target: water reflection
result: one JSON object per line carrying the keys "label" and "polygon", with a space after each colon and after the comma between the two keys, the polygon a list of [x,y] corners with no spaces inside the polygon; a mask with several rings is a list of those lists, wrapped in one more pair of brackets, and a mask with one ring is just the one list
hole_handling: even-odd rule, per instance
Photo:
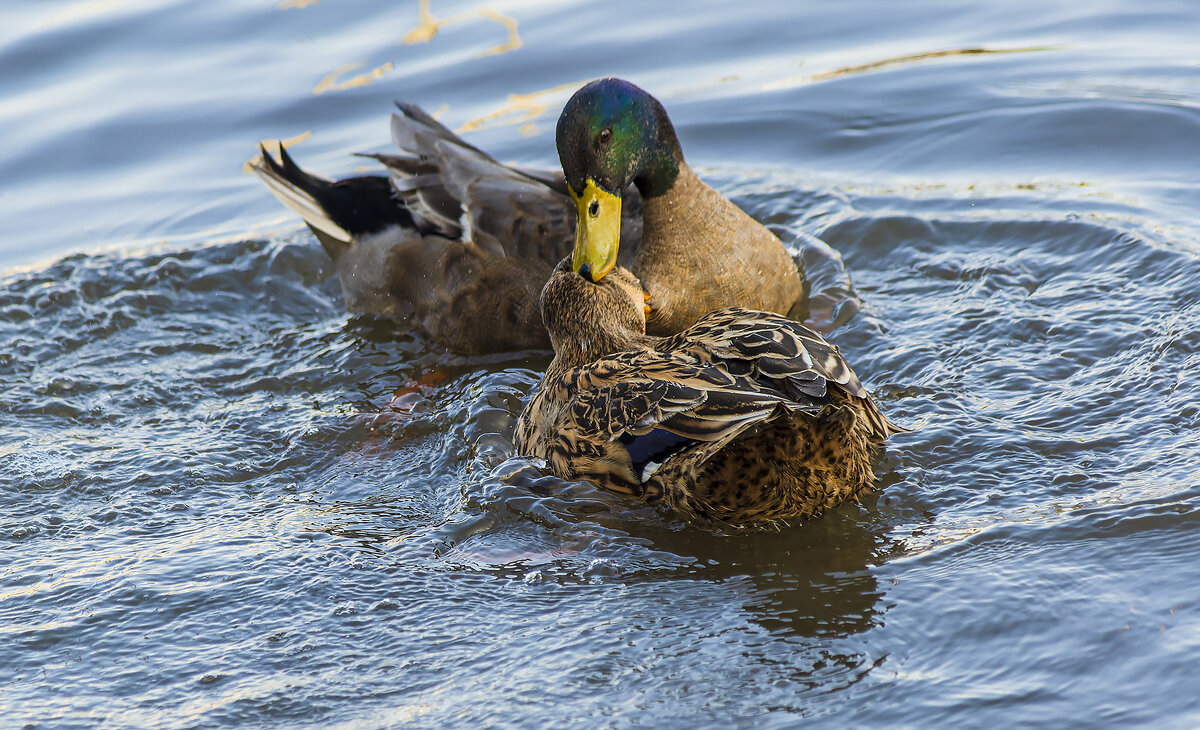
{"label": "water reflection", "polygon": [[750,590],[744,606],[754,621],[775,634],[804,636],[845,635],[863,631],[873,626],[882,593],[870,569],[899,548],[887,535],[890,527],[856,505],[846,505],[802,524],[752,531],[712,531],[690,525],[667,529],[645,524],[646,533],[657,547],[692,560],[691,575],[715,582],[742,581]]}
{"label": "water reflection", "polygon": [[467,121],[456,130],[459,134],[498,126],[517,125],[524,136],[535,136],[539,131],[533,121],[549,111],[556,112],[562,101],[568,94],[586,83],[590,79],[582,79],[523,94],[508,94],[506,102],[491,112]]}
{"label": "water reflection", "polygon": [[[331,469],[322,491],[309,496],[313,508],[302,518],[307,526],[353,542],[362,552],[412,565],[436,564],[449,568],[511,577],[527,582],[615,581],[625,585],[678,580],[737,586],[744,618],[778,637],[847,637],[878,625],[883,593],[871,569],[900,549],[888,536],[890,525],[857,505],[848,505],[803,524],[748,531],[683,523],[672,516],[584,483],[567,481],[545,474],[538,464],[519,458],[503,458],[512,445],[501,432],[477,432],[468,437],[473,447],[464,452],[455,444],[470,428],[450,426],[451,436],[433,434],[422,440],[365,440],[341,457]],[[502,407],[492,414],[505,421],[515,414]],[[431,471],[444,476],[422,487]],[[526,381],[509,395],[517,399]]]}
{"label": "water reflection", "polygon": [[403,44],[429,43],[443,27],[454,23],[478,17],[497,24],[506,31],[507,37],[505,41],[478,54],[480,58],[508,52],[522,47],[523,43],[517,31],[517,21],[490,8],[480,8],[441,19],[435,18],[430,9],[430,0],[420,0],[419,11],[419,25],[407,33],[403,40]]}
{"label": "water reflection", "polygon": [[[441,19],[434,16],[430,8],[429,0],[420,0],[418,11],[418,24],[405,35],[401,43],[407,45],[430,42],[444,26],[476,18],[481,18],[498,25],[506,31],[507,37],[504,42],[481,51],[476,57],[483,58],[509,52],[521,48],[524,44],[518,33],[516,20],[490,8],[480,8]],[[342,91],[358,88],[374,83],[395,70],[395,61],[388,61],[374,67],[367,72],[344,78],[348,74],[364,67],[367,61],[357,61],[339,65],[319,80],[312,90],[313,95],[318,96],[329,92]],[[278,5],[279,9],[303,8],[319,0],[285,0]]]}
{"label": "water reflection", "polygon": [[828,80],[849,75],[871,72],[894,66],[918,63],[930,60],[958,56],[1023,53],[1054,50],[1059,48],[1054,46],[1033,46],[1013,48],[994,48],[976,47],[941,50],[910,54],[828,70],[805,76],[801,75],[790,76],[762,84],[763,91],[774,91],[802,84]]}
{"label": "water reflection", "polygon": [[394,69],[394,63],[389,61],[372,69],[366,73],[357,75],[345,80],[339,80],[343,76],[364,66],[364,62],[356,62],[342,65],[336,68],[318,82],[311,91],[315,95],[320,95],[332,91],[341,91],[361,87],[374,82]]}

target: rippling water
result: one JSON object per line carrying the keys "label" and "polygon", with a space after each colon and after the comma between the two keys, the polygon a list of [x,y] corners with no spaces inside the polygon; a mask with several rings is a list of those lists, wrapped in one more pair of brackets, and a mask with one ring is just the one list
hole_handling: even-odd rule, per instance
{"label": "rippling water", "polygon": [[[1115,725],[1200,725],[1200,226],[1200,16],[1189,2],[1054,4],[700,4],[681,17],[643,3],[264,2],[137,0],[47,4],[28,0],[7,6],[0,36],[0,174],[0,546],[0,725],[18,727],[754,726]],[[537,352],[490,359],[455,358],[376,319],[346,315],[330,265],[311,236],[239,168],[260,139],[312,134],[295,148],[304,165],[334,176],[360,168],[350,152],[385,148],[390,99],[414,99],[502,158],[554,165],[553,119],[579,81],[609,73],[630,77],[665,101],[693,165],[795,245],[818,235],[844,258],[808,257],[821,285],[852,281],[863,310],[833,335],[888,414],[917,431],[893,438],[878,465],[881,492],[816,520],[771,531],[714,533],[586,486],[548,478],[512,454],[511,426],[548,359]]]}

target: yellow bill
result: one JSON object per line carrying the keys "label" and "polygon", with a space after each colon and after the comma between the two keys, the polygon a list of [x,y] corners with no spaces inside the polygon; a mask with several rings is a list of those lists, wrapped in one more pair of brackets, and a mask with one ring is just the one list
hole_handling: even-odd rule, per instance
{"label": "yellow bill", "polygon": [[572,270],[578,273],[585,264],[589,267],[591,281],[600,281],[615,265],[619,248],[621,217],[621,198],[600,188],[592,179],[587,178],[583,194],[577,195],[569,185],[569,191],[577,206],[576,241],[572,256]]}

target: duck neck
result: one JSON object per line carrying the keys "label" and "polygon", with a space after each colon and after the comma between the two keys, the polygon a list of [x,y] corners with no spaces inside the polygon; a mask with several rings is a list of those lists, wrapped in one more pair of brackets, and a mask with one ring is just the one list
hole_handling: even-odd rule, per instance
{"label": "duck neck", "polygon": [[651,197],[639,188],[643,195],[643,238],[636,258],[646,261],[667,261],[676,256],[686,254],[690,241],[702,235],[711,222],[702,214],[706,211],[724,209],[724,198],[699,178],[686,163],[681,163],[677,174],[671,184],[660,194]]}
{"label": "duck neck", "polygon": [[[737,246],[738,241],[726,230],[731,204],[704,182],[684,163],[673,183],[661,196],[643,198],[643,225],[641,242],[630,267],[636,273],[651,298],[652,311],[647,322],[647,330],[655,334],[668,334],[678,331],[694,322],[697,298],[717,291],[719,287],[705,278],[706,274],[732,258],[725,248]],[[704,312],[715,307],[704,301]]]}
{"label": "duck neck", "polygon": [[547,377],[563,373],[572,368],[591,364],[606,356],[619,352],[642,349],[653,346],[660,338],[654,337],[631,331],[620,330],[616,331],[596,331],[586,334],[572,333],[566,336],[555,333],[551,335],[555,356],[547,371]]}
{"label": "duck neck", "polygon": [[652,143],[645,144],[640,168],[632,181],[644,199],[652,199],[666,194],[676,183],[682,171],[687,168],[675,131],[664,111],[659,107]]}

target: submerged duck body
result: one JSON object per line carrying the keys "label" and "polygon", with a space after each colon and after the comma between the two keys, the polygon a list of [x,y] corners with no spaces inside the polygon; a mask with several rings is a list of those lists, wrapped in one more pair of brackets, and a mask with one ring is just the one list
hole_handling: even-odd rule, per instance
{"label": "submerged duck body", "polygon": [[732,523],[752,523],[811,516],[861,495],[873,485],[873,454],[889,435],[903,431],[883,416],[835,346],[799,323],[771,312],[731,308],[712,312],[679,334],[664,338],[644,334],[645,321],[637,305],[640,286],[630,273],[618,267],[599,283],[573,273],[565,260],[555,271],[542,294],[542,311],[557,353],[536,394],[519,419],[515,442],[520,453],[542,458],[558,477],[589,480],[602,487],[667,505],[686,516]]}
{"label": "submerged duck body", "polygon": [[787,250],[773,234],[697,177],[684,160],[674,129],[660,102],[625,80],[608,78],[589,83],[570,98],[557,124],[556,141],[564,171],[551,172],[506,166],[461,139],[415,105],[400,103],[392,121],[392,135],[401,155],[370,155],[384,164],[389,174],[332,181],[303,171],[281,147],[278,162],[264,150],[250,162],[251,169],[284,204],[304,219],[333,260],[349,310],[392,317],[458,353],[474,354],[546,347],[549,341],[538,310],[538,296],[555,263],[570,253],[574,269],[601,280],[618,261],[640,277],[650,298],[649,332],[662,335],[678,332],[712,309],[729,306],[760,308],[801,317],[806,303],[802,277]]}

